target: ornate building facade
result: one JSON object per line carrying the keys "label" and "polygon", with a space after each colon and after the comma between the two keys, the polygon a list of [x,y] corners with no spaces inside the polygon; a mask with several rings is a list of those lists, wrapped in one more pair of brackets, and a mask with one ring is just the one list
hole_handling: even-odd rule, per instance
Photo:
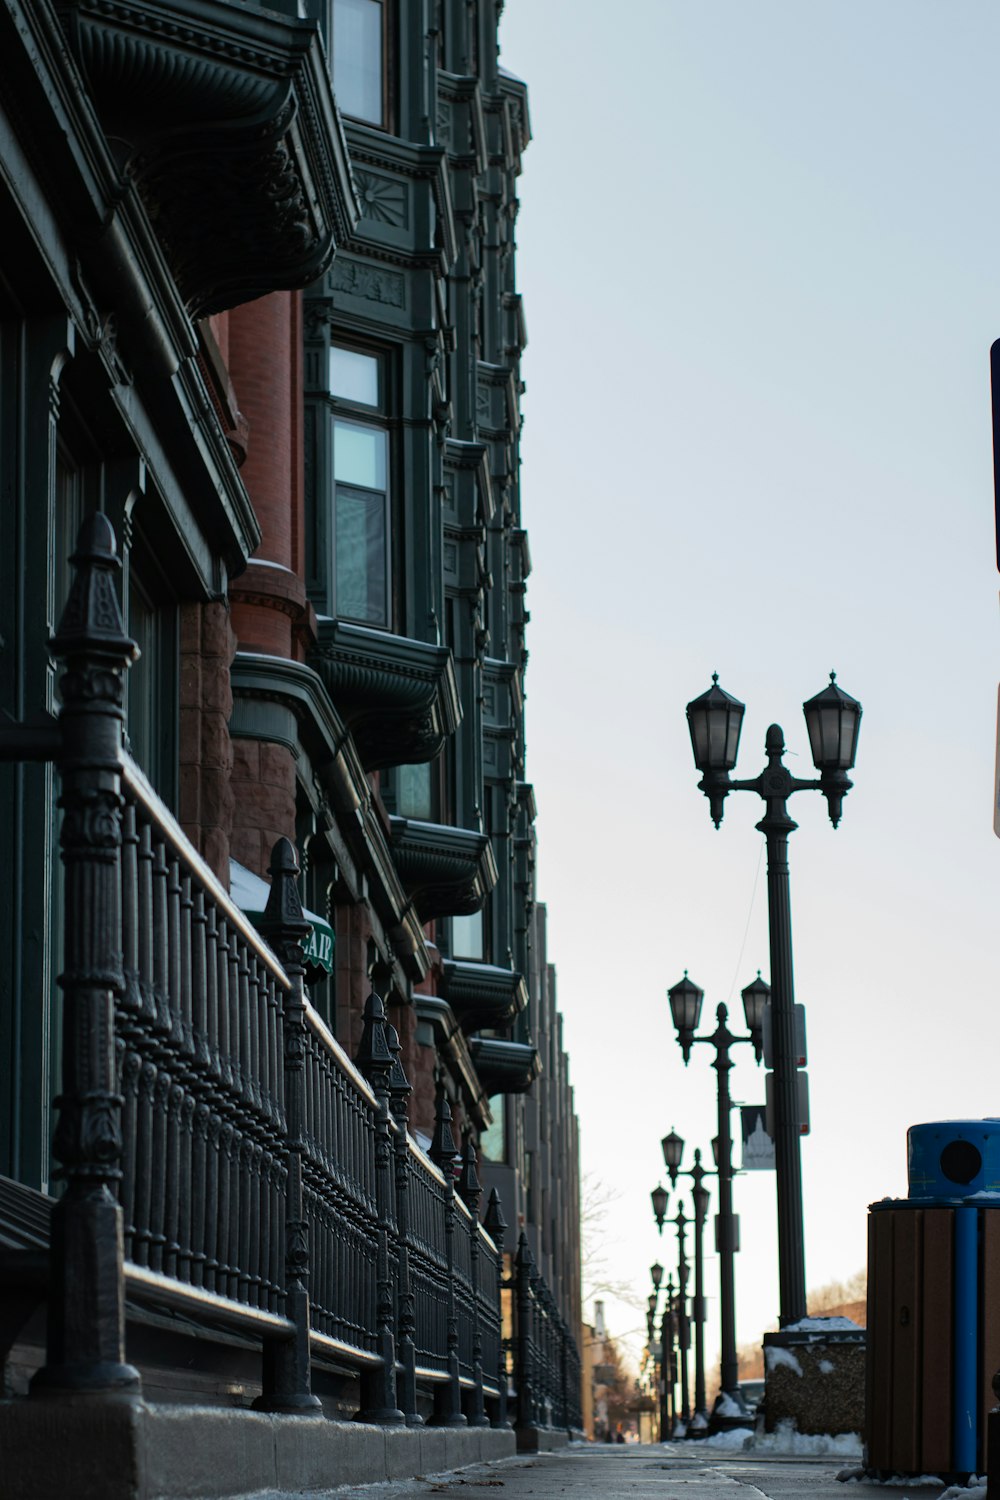
{"label": "ornate building facade", "polygon": [[[507,1428],[502,1408],[520,1386],[539,1386],[516,1423],[525,1433],[579,1426],[567,1362],[579,1337],[578,1138],[543,912],[534,895],[534,791],[525,776],[524,682],[528,538],[521,519],[520,358],[526,340],[516,278],[517,181],[531,134],[525,86],[498,66],[499,0],[0,0],[0,832],[7,875],[0,960],[0,1257],[8,1257],[2,1317],[7,1439],[38,1410],[38,1390],[58,1386],[49,1278],[73,1268],[73,1230],[87,1195],[118,1195],[125,1217],[106,1241],[126,1301],[117,1322],[145,1401],[266,1407],[275,1339],[299,1349],[299,1382],[331,1418],[389,1410],[404,1424]],[[115,898],[86,909],[100,917],[107,960],[87,982],[70,840],[74,653],[115,634],[83,601],[112,572],[108,535],[118,539],[120,776],[113,791],[100,779],[85,793],[110,800]],[[335,1310],[343,1268],[320,1270],[325,1235],[359,1236],[358,1314]],[[309,931],[278,923],[277,840],[296,848]],[[254,1225],[309,1224],[299,1276],[287,1247],[269,1290]],[[345,1119],[366,1116],[372,1179],[342,1184],[348,1144],[322,1089],[334,1090]],[[436,1193],[450,1236],[432,1251],[407,1238],[403,1198]],[[244,1215],[230,1249],[196,1237],[210,1233],[194,1200],[210,1181],[218,1214]],[[88,1099],[104,1099],[110,1131],[106,1166],[84,1165]],[[265,1089],[268,1015],[285,1038],[286,1074],[272,1110]],[[318,1082],[287,1074],[290,1036],[304,1014]],[[442,1343],[421,1332],[421,1283],[413,1269],[427,1250],[426,1292],[440,1301]],[[75,1049],[106,1015],[115,1076],[92,1051],[73,1074]],[[487,1357],[493,1255],[507,1285],[496,1356]],[[378,1141],[408,1142],[392,1197]],[[476,1230],[477,1171],[498,1194],[486,1231]],[[532,1316],[535,1375],[515,1348],[518,1317]],[[455,1269],[454,1233],[468,1234],[471,1267]],[[401,1389],[372,1395],[389,1366]],[[301,957],[306,989],[300,1010],[294,977]],[[313,1314],[293,1312],[312,1285]]]}

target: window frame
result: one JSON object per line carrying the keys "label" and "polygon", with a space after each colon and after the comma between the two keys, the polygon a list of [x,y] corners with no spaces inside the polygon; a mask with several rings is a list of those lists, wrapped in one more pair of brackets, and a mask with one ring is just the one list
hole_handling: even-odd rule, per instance
{"label": "window frame", "polygon": [[[326,385],[330,416],[329,423],[330,458],[328,476],[328,567],[327,592],[328,606],[335,617],[350,623],[391,633],[395,625],[394,474],[393,430],[388,411],[389,361],[388,352],[331,335],[327,355]],[[338,501],[341,496],[381,501],[384,541],[382,582],[384,602],[384,618],[380,620],[345,613],[342,609],[338,584]],[[338,421],[369,428],[382,435],[385,445],[384,490],[336,478]],[[334,348],[376,360],[377,374],[377,403],[373,405],[336,394],[333,389],[332,356]]]}
{"label": "window frame", "polygon": [[329,34],[331,65],[331,78],[334,84],[335,99],[344,119],[383,132],[392,133],[394,126],[392,114],[392,91],[389,86],[390,70],[394,65],[394,53],[392,29],[390,25],[390,9],[394,0],[369,0],[369,3],[378,4],[381,20],[380,32],[381,52],[381,103],[380,120],[376,122],[361,115],[353,115],[340,104],[336,83],[336,45],[335,41],[337,0],[330,0],[330,25]]}

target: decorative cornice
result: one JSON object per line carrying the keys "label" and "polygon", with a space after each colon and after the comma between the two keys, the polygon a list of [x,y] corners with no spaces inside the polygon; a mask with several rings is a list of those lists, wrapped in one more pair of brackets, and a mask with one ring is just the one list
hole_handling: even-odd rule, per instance
{"label": "decorative cornice", "polygon": [[413,997],[414,1009],[418,1019],[428,1022],[434,1031],[437,1050],[447,1058],[455,1075],[460,1079],[470,1106],[469,1112],[477,1129],[485,1129],[492,1121],[489,1100],[490,1092],[479,1077],[470,1052],[470,1046],[450,1006],[443,998],[418,992]]}
{"label": "decorative cornice", "polygon": [[449,1002],[460,1018],[463,1027],[467,1032],[484,1028],[497,1028],[508,1024],[528,1005],[528,989],[523,975],[514,970],[475,961],[445,959],[442,964],[441,993]]}
{"label": "decorative cornice", "polygon": [[234,703],[233,733],[238,737],[277,739],[289,743],[270,721],[256,722],[254,716],[272,704],[293,716],[300,740],[337,816],[337,826],[367,880],[371,902],[409,976],[420,981],[431,966],[421,923],[400,881],[378,809],[351,735],[335,708],[320,676],[310,666],[289,659],[238,651],[230,671]]}
{"label": "decorative cornice", "polygon": [[542,1071],[540,1058],[533,1044],[474,1036],[469,1039],[469,1049],[478,1074],[488,1095],[526,1093]]}
{"label": "decorative cornice", "polygon": [[351,181],[346,143],[334,103],[317,25],[218,0],[60,0],[60,16],[108,137],[118,142],[123,170],[143,199],[190,314],[201,315],[231,307],[269,291],[305,286],[322,274],[336,248],[354,232],[359,213]]}
{"label": "decorative cornice", "polygon": [[319,621],[317,646],[310,659],[350,729],[367,771],[405,763],[420,763],[435,758],[462,719],[452,655],[447,648],[332,619]]}
{"label": "decorative cornice", "polygon": [[466,829],[393,816],[390,820],[391,838],[397,869],[423,923],[438,917],[470,914],[481,909],[484,901],[497,882],[498,872],[489,836]]}

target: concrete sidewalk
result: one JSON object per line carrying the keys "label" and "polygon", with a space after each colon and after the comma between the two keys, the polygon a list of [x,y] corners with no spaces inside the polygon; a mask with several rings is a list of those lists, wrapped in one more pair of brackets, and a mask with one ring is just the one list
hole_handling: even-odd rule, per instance
{"label": "concrete sidewalk", "polygon": [[634,1497],[644,1500],[789,1500],[868,1500],[878,1494],[884,1500],[939,1500],[945,1486],[895,1484],[891,1489],[866,1483],[837,1481],[836,1474],[857,1464],[841,1458],[782,1458],[710,1451],[693,1444],[659,1445],[580,1445],[552,1454],[498,1460],[441,1476],[335,1491],[338,1500],[417,1500],[445,1495],[455,1500],[474,1500],[492,1490],[500,1500],[616,1500]]}

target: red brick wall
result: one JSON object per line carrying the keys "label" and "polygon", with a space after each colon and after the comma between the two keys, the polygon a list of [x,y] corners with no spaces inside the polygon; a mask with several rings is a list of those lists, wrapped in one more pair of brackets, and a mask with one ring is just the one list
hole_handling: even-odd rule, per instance
{"label": "red brick wall", "polygon": [[239,738],[233,741],[232,778],[234,812],[231,848],[232,857],[260,876],[266,875],[273,845],[280,836],[295,838],[295,763],[291,752],[284,746],[257,740]]}
{"label": "red brick wall", "polygon": [[180,612],[180,779],[179,818],[185,832],[222,882],[228,886],[228,866],[233,815],[232,750],[228,727],[232,706],[229,669],[236,643],[224,603],[184,603]]}

